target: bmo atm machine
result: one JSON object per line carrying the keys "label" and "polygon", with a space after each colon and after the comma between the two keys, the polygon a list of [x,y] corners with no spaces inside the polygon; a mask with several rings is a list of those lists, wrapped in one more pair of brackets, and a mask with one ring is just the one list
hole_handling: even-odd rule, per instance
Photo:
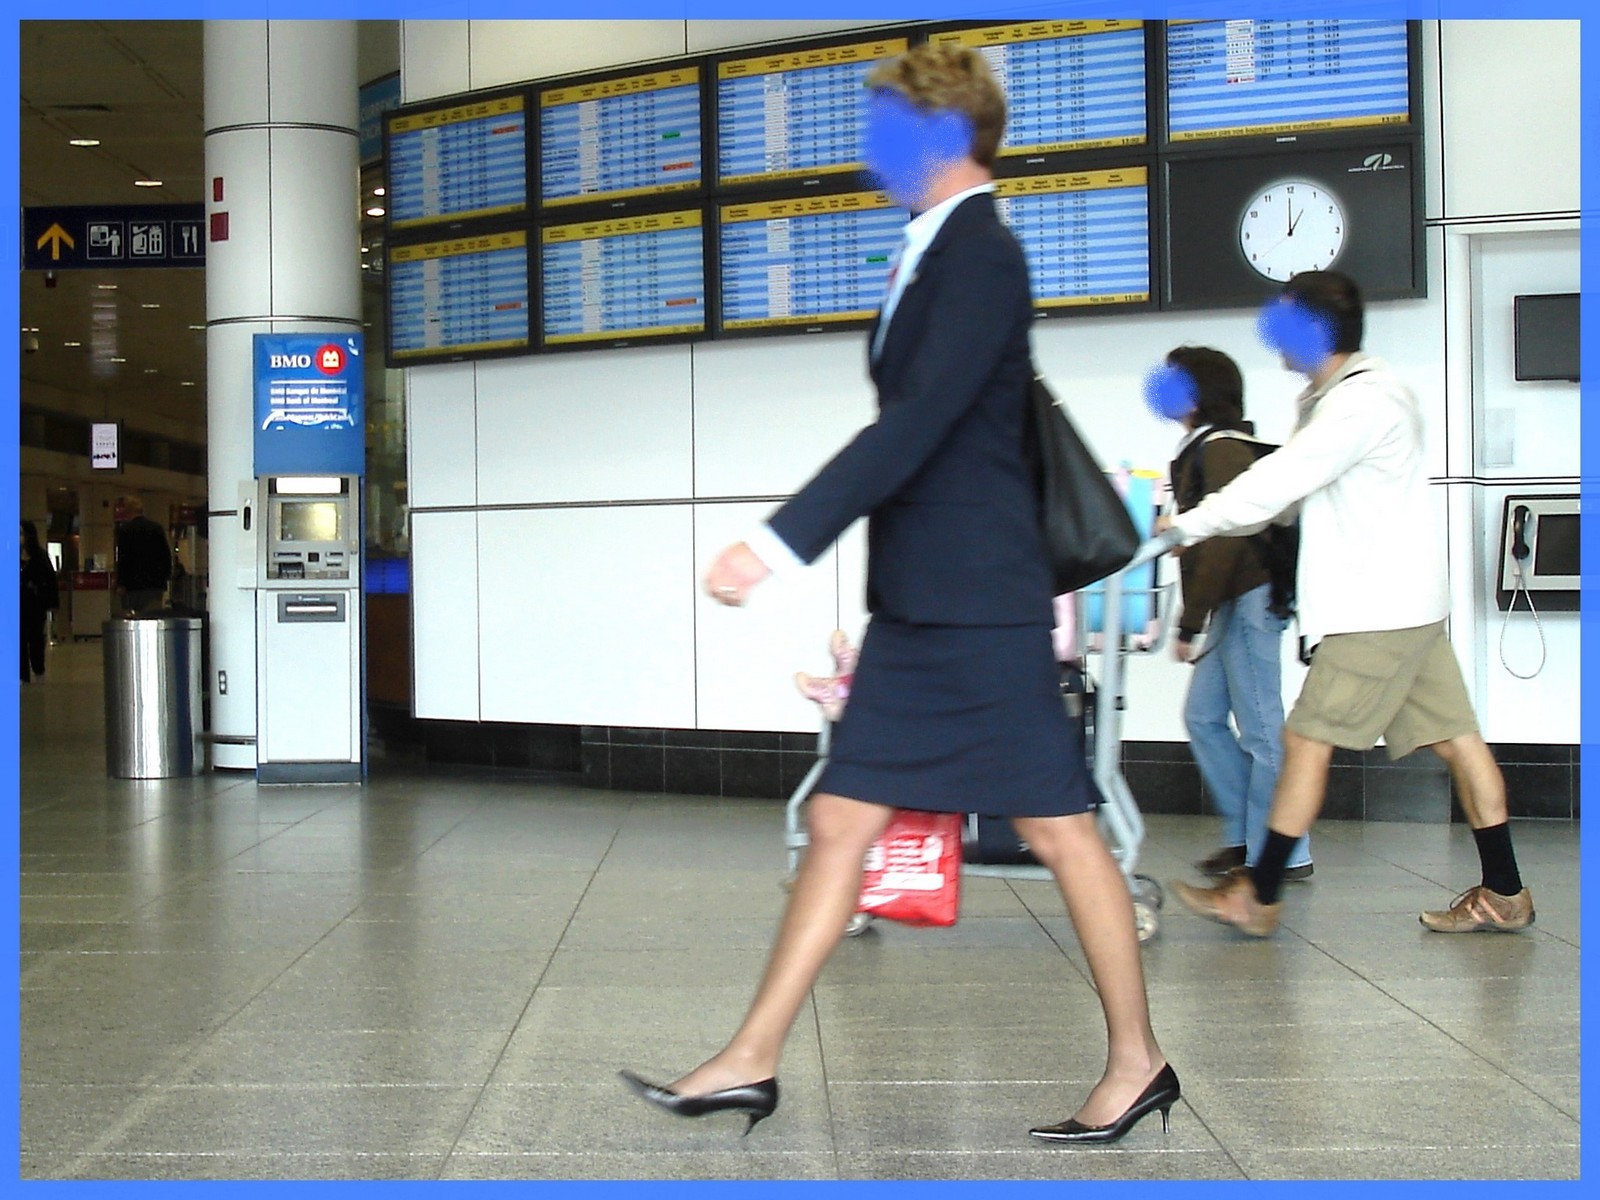
{"label": "bmo atm machine", "polygon": [[264,783],[359,783],[365,775],[364,631],[361,568],[364,539],[360,503],[365,450],[361,395],[360,335],[318,335],[256,335],[257,441],[256,449],[257,589],[257,779]]}
{"label": "bmo atm machine", "polygon": [[257,777],[263,782],[359,782],[363,771],[362,638],[360,561],[362,544],[359,476],[272,476],[261,479],[258,512],[264,520],[257,609],[258,685]]}

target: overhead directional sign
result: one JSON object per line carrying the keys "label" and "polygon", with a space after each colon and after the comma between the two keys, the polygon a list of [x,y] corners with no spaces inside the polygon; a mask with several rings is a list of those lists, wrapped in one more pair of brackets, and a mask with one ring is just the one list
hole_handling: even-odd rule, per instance
{"label": "overhead directional sign", "polygon": [[153,267],[204,267],[205,255],[205,214],[203,203],[190,204],[29,207],[23,210],[23,268],[27,270],[114,269]]}

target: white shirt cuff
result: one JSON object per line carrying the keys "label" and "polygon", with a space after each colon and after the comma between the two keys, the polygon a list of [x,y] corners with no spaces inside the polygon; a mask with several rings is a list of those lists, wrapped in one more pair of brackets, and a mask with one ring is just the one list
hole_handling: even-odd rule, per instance
{"label": "white shirt cuff", "polygon": [[747,546],[775,576],[787,573],[805,565],[787,544],[765,522],[753,527],[744,539]]}

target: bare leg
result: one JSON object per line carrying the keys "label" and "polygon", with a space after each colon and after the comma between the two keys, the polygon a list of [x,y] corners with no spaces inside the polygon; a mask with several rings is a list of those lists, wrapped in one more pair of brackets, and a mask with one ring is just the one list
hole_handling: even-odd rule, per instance
{"label": "bare leg", "polygon": [[1476,732],[1435,744],[1431,747],[1448,766],[1465,814],[1471,827],[1476,830],[1507,822],[1508,813],[1503,775],[1481,735]]}
{"label": "bare leg", "polygon": [[1074,1117],[1084,1125],[1101,1126],[1118,1120],[1166,1062],[1150,1026],[1146,993],[1131,899],[1121,870],[1106,847],[1091,813],[1062,817],[1013,819],[1015,826],[1032,851],[1054,876],[1085,954],[1104,1014],[1108,1039],[1107,1070]]}
{"label": "bare leg", "polygon": [[775,1077],[784,1042],[805,998],[854,913],[859,899],[864,855],[892,817],[891,808],[833,795],[817,794],[808,801],[808,843],[763,977],[741,1026],[722,1051],[670,1086],[675,1093],[693,1096]]}
{"label": "bare leg", "polygon": [[1286,728],[1283,732],[1285,756],[1273,797],[1268,828],[1289,837],[1299,838],[1309,832],[1324,803],[1333,747],[1329,744],[1304,737]]}

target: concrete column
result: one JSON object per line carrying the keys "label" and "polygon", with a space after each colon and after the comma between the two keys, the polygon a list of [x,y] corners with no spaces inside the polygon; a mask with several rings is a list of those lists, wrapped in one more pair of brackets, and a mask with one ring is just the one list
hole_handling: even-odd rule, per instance
{"label": "concrete column", "polygon": [[244,529],[245,510],[254,508],[252,348],[254,334],[360,331],[357,22],[328,20],[207,20],[204,27],[206,204],[209,229],[207,248],[208,490],[210,514],[210,694],[215,767],[248,770],[256,767],[256,524],[253,510],[249,530]]}

